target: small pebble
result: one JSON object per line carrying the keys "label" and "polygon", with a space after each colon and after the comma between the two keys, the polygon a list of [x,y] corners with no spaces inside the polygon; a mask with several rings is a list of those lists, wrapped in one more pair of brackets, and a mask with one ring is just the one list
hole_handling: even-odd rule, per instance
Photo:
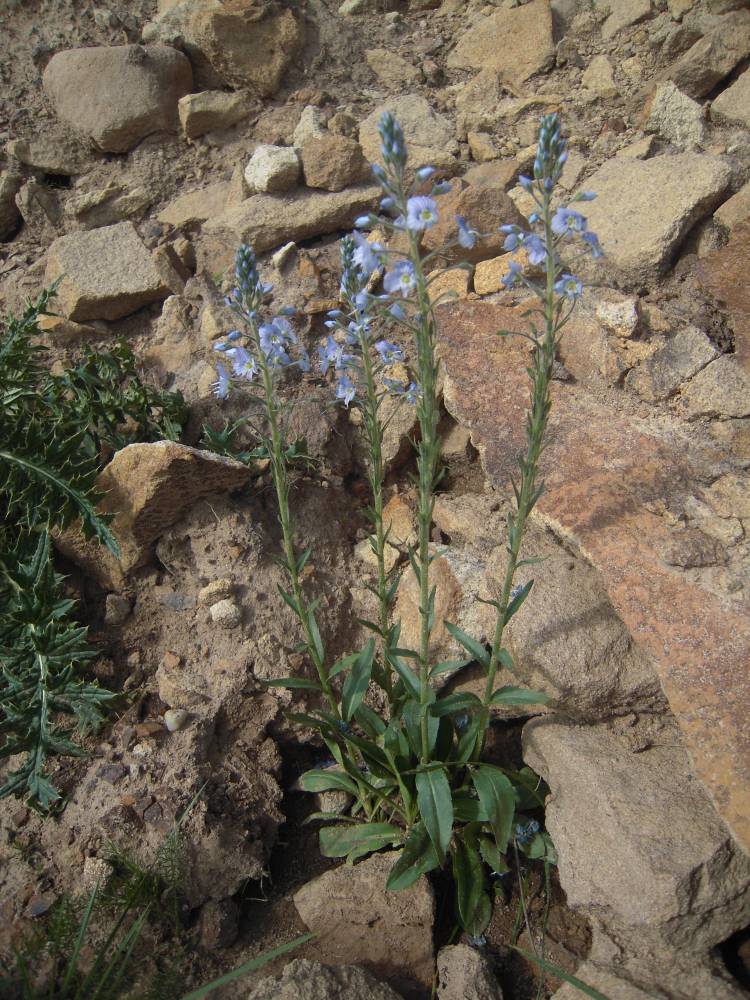
{"label": "small pebble", "polygon": [[199,591],[198,596],[198,604],[202,606],[213,605],[220,601],[230,598],[234,590],[234,584],[230,579],[222,578],[210,582]]}
{"label": "small pebble", "polygon": [[183,728],[189,717],[189,713],[181,709],[168,709],[164,715],[164,719],[166,727],[169,732],[175,732]]}
{"label": "small pebble", "polygon": [[111,593],[106,596],[104,621],[106,625],[118,626],[124,623],[131,613],[131,602],[125,597],[115,593]]}
{"label": "small pebble", "polygon": [[241,623],[241,610],[232,600],[224,599],[211,606],[209,611],[212,622],[227,628],[235,627]]}

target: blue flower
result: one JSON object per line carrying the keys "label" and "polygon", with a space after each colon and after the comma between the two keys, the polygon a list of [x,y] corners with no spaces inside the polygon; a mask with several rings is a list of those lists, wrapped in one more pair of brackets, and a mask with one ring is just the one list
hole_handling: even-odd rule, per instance
{"label": "blue flower", "polygon": [[519,184],[524,190],[528,192],[532,190],[533,183],[532,179],[527,176],[523,175],[519,175],[518,180]]}
{"label": "blue flower", "polygon": [[385,276],[384,281],[384,287],[387,292],[391,294],[395,294],[399,293],[405,297],[411,294],[416,285],[416,279],[414,266],[409,260],[403,260],[396,263],[392,271],[388,272]]}
{"label": "blue flower", "polygon": [[370,215],[365,215],[357,218],[354,224],[356,228],[361,229],[370,227],[372,225]]}
{"label": "blue flower", "polygon": [[576,201],[587,201],[585,202],[593,201],[597,196],[595,192],[591,191],[582,191],[577,194],[573,200]]}
{"label": "blue flower", "polygon": [[587,245],[592,255],[592,258],[597,259],[604,257],[604,253],[599,243],[598,237],[592,232],[584,232],[582,235],[582,239]]}
{"label": "blue flower", "polygon": [[242,336],[241,332],[237,330],[232,330],[227,335],[227,341],[231,342],[235,342],[239,340]]}
{"label": "blue flower", "polygon": [[523,246],[523,235],[516,232],[509,232],[503,244],[504,249],[509,252],[514,252]]}
{"label": "blue flower", "polygon": [[522,845],[530,842],[533,838],[540,830],[540,825],[537,821],[533,819],[524,824],[518,823],[515,828],[515,838],[518,843]]}
{"label": "blue flower", "polygon": [[432,189],[431,193],[432,197],[443,195],[451,191],[451,185],[448,181],[444,180],[435,184]]}
{"label": "blue flower", "polygon": [[573,210],[560,207],[554,214],[551,225],[553,232],[557,235],[562,235],[572,239],[576,234],[581,234],[587,229],[587,223],[585,218],[581,215]]}
{"label": "blue flower", "polygon": [[419,390],[417,384],[413,381],[407,386],[396,380],[385,378],[384,383],[387,389],[391,395],[402,397],[407,402],[412,405],[416,404],[419,394]]}
{"label": "blue flower", "polygon": [[401,127],[391,112],[385,112],[381,117],[378,127],[381,140],[381,152],[385,163],[401,168],[405,165],[407,157],[405,138]]}
{"label": "blue flower", "polygon": [[347,409],[350,403],[355,397],[356,389],[355,385],[347,375],[343,375],[339,380],[336,390],[336,398],[342,401]]}
{"label": "blue flower", "polygon": [[520,280],[522,272],[522,267],[518,262],[511,260],[509,263],[509,272],[503,277],[501,282],[506,289],[512,289]]}
{"label": "blue flower", "polygon": [[296,339],[287,320],[281,317],[277,317],[270,323],[262,325],[258,330],[261,349],[269,363],[273,365],[288,365],[291,360],[285,348],[291,343],[295,343]]}
{"label": "blue flower", "polygon": [[300,351],[300,356],[297,362],[298,366],[303,373],[309,373],[311,370],[311,364],[308,352],[304,349]]}
{"label": "blue flower", "polygon": [[407,209],[406,224],[407,228],[413,231],[422,231],[431,227],[438,221],[437,205],[432,198],[425,196],[415,196],[407,200]]}
{"label": "blue flower", "polygon": [[[364,277],[368,277],[374,271],[382,265],[384,248],[381,244],[376,242],[371,244],[361,233],[355,231],[350,235],[356,247],[352,256],[354,264],[360,268]],[[342,286],[346,281],[346,275],[342,279]]]}
{"label": "blue flower", "polygon": [[388,366],[404,359],[403,351],[396,345],[385,340],[380,340],[375,343],[375,348],[380,355],[383,364]]}
{"label": "blue flower", "polygon": [[339,371],[348,367],[353,360],[353,355],[345,353],[343,345],[338,344],[330,334],[325,345],[318,348],[319,353],[321,372],[326,375],[329,366],[333,366],[334,370]]}
{"label": "blue flower", "polygon": [[569,301],[576,301],[582,294],[583,289],[582,282],[577,278],[570,274],[563,274],[559,280],[555,283],[554,288],[555,292],[560,295],[564,295]]}
{"label": "blue flower", "polygon": [[243,347],[233,348],[232,354],[233,370],[235,375],[248,381],[252,381],[258,370],[256,359]]}
{"label": "blue flower", "polygon": [[217,364],[217,380],[212,384],[211,388],[214,395],[220,399],[226,399],[229,394],[231,383],[231,378],[229,374],[221,364]]}
{"label": "blue flower", "polygon": [[478,231],[470,227],[466,220],[463,216],[457,215],[456,219],[458,227],[458,241],[461,246],[467,249],[472,249],[475,245],[479,235]]}
{"label": "blue flower", "polygon": [[395,202],[393,198],[389,196],[381,198],[380,207],[381,211],[386,212],[390,212],[395,206]]}
{"label": "blue flower", "polygon": [[392,317],[398,321],[402,322],[406,322],[407,320],[406,314],[400,304],[397,302],[390,307],[389,312]]}
{"label": "blue flower", "polygon": [[419,182],[423,182],[431,177],[436,172],[434,167],[430,166],[425,166],[416,171],[416,178]]}
{"label": "blue flower", "polygon": [[547,249],[543,240],[537,234],[526,234],[523,238],[523,245],[528,255],[529,263],[534,266],[538,265],[546,261],[547,255]]}

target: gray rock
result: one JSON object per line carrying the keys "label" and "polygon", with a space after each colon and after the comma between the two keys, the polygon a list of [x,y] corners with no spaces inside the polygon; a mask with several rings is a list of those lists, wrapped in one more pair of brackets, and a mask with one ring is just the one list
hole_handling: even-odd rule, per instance
{"label": "gray rock", "polygon": [[398,55],[385,48],[366,49],[365,58],[370,68],[382,84],[389,89],[398,90],[421,81],[421,74],[417,68]]}
{"label": "gray rock", "polygon": [[236,941],[239,931],[239,907],[231,898],[221,900],[209,900],[201,909],[199,929],[200,933],[201,946],[209,951],[219,948],[228,948]]}
{"label": "gray rock", "polygon": [[230,599],[222,599],[214,604],[209,608],[209,612],[211,619],[214,623],[226,628],[232,628],[238,626],[241,622],[242,617],[241,610],[235,602]]}
{"label": "gray rock", "polygon": [[300,162],[295,148],[270,145],[260,145],[255,150],[244,171],[244,179],[252,192],[277,193],[291,190],[299,184]]}
{"label": "gray rock", "polygon": [[16,196],[22,186],[22,178],[19,174],[10,171],[0,175],[0,240],[4,240],[16,230],[21,220],[21,216],[16,201]]}
{"label": "gray rock", "polygon": [[744,59],[750,55],[750,11],[745,9],[733,12],[721,18],[712,30],[688,49],[664,74],[664,78],[670,80],[684,93],[693,98],[705,97]]}
{"label": "gray rock", "polygon": [[229,93],[222,91],[204,91],[199,93],[189,94],[178,101],[178,113],[183,133],[189,138],[195,138],[214,130],[228,129],[249,115],[253,109],[252,100],[246,92]]}
{"label": "gray rock", "polygon": [[731,172],[728,165],[718,157],[685,153],[675,156],[658,156],[644,161],[626,158],[612,158],[586,180],[586,189],[596,192],[598,198],[584,208],[590,227],[599,237],[606,255],[621,271],[629,283],[650,283],[666,271],[679,244],[693,225],[710,212],[719,203],[731,180]]}
{"label": "gray rock", "polygon": [[402,892],[389,892],[385,890],[386,879],[399,854],[376,854],[352,866],[344,865],[328,872],[302,887],[294,896],[294,904],[303,922],[316,936],[316,949],[324,960],[335,963],[356,962],[382,978],[414,980],[430,986],[433,974],[432,926],[434,917],[434,900],[432,890],[426,878],[422,877],[409,889]]}
{"label": "gray rock", "polygon": [[325,120],[322,111],[314,105],[307,105],[303,110],[293,132],[292,139],[293,144],[296,148],[300,148],[313,138],[317,138],[326,134]]}
{"label": "gray rock", "polygon": [[327,966],[315,961],[296,959],[285,967],[279,979],[271,978],[264,979],[251,989],[245,1000],[401,1000],[401,996],[389,986],[380,982],[366,970],[352,965]]}
{"label": "gray rock", "polygon": [[105,611],[104,620],[105,624],[112,626],[118,626],[124,623],[130,615],[131,609],[131,602],[127,597],[114,593],[109,593],[105,599]]}
{"label": "gray rock", "polygon": [[384,112],[389,111],[396,117],[404,132],[409,154],[409,166],[413,169],[426,165],[450,169],[454,169],[456,163],[454,156],[459,150],[452,125],[446,118],[434,111],[426,99],[420,95],[409,94],[388,101],[374,110],[360,125],[359,140],[366,159],[371,163],[382,163],[381,146],[378,125]]}
{"label": "gray rock", "polygon": [[674,335],[660,348],[639,366],[628,373],[625,380],[627,385],[645,400],[652,402],[667,399],[677,391],[681,383],[695,375],[720,354],[702,331],[690,325]]}
{"label": "gray rock", "polygon": [[49,247],[45,277],[47,283],[60,279],[56,299],[56,307],[64,316],[75,321],[99,319],[114,320],[125,316],[150,303],[163,300],[170,292],[160,275],[149,252],[143,244],[131,222],[121,223],[88,232],[73,233],[59,238]]}
{"label": "gray rock", "polygon": [[166,224],[175,228],[181,228],[199,225],[209,219],[219,216],[226,209],[230,193],[230,182],[218,181],[197,190],[186,192],[167,204],[158,215],[158,221]]}
{"label": "gray rock", "polygon": [[82,172],[92,163],[91,153],[79,139],[65,131],[53,130],[41,135],[13,140],[7,144],[7,151],[9,156],[28,167],[46,173],[67,176],[73,176]]}
{"label": "gray rock", "polygon": [[69,197],[65,203],[64,214],[74,223],[71,228],[94,229],[112,225],[131,217],[142,215],[153,199],[153,194],[143,187],[135,187],[130,190],[113,181],[107,184],[104,188]]}
{"label": "gray rock", "polygon": [[727,122],[731,124],[738,124],[750,129],[750,70],[745,70],[731,86],[724,91],[713,101],[710,111],[712,120],[719,122]]}
{"label": "gray rock", "polygon": [[684,94],[671,82],[665,82],[658,87],[652,102],[648,119],[645,128],[660,135],[682,149],[690,149],[703,146],[705,138],[705,126],[702,106]]}
{"label": "gray rock", "polygon": [[701,417],[715,417],[720,419],[739,418],[750,416],[750,374],[738,364],[735,358],[730,355],[722,355],[697,374],[682,391],[680,397],[686,416],[690,419]]}
{"label": "gray rock", "polygon": [[651,16],[651,0],[595,0],[597,6],[609,8],[610,12],[602,27],[602,36],[605,40],[611,38],[625,28],[640,22]]}
{"label": "gray rock", "polygon": [[612,64],[606,55],[599,54],[593,57],[583,75],[581,81],[583,87],[602,98],[611,98],[617,96],[619,92],[614,80]]}
{"label": "gray rock", "polygon": [[503,1000],[503,993],[495,977],[489,960],[480,951],[465,944],[443,947],[437,956],[437,970],[438,980],[437,995],[440,1000]]}
{"label": "gray rock", "polygon": [[177,101],[192,88],[192,70],[186,57],[175,49],[158,46],[127,45],[108,47],[93,47],[62,51],[53,56],[44,72],[42,84],[53,102],[59,118],[91,138],[102,151],[120,153],[131,151],[146,135],[163,130],[176,130]]}

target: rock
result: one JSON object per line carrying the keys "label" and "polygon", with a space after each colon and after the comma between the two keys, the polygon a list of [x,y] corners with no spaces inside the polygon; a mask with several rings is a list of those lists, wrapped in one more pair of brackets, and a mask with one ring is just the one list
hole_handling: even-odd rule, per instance
{"label": "rock", "polygon": [[701,330],[691,326],[687,326],[679,331],[640,365],[627,374],[625,381],[626,385],[647,401],[654,402],[664,400],[675,394],[682,383],[696,374],[720,354]]}
{"label": "rock", "polygon": [[253,246],[258,253],[277,247],[290,241],[294,242],[351,227],[358,216],[375,208],[380,197],[380,188],[370,185],[351,188],[339,193],[307,192],[282,197],[265,194],[254,195],[238,206],[227,209],[204,225],[198,249],[200,266],[204,261],[211,273],[230,265],[240,242]]}
{"label": "rock", "polygon": [[237,939],[239,932],[239,907],[231,898],[220,900],[211,900],[204,904],[201,909],[199,926],[201,947],[211,952],[217,949],[230,947]]}
{"label": "rock", "polygon": [[115,182],[111,182],[103,188],[68,198],[64,207],[65,215],[74,220],[74,226],[89,230],[116,224],[132,216],[142,215],[152,202],[154,196],[143,187],[136,187],[130,190]]}
{"label": "rock", "polygon": [[191,715],[187,711],[180,709],[169,709],[164,714],[164,720],[166,728],[170,733],[178,731],[183,728]]}
{"label": "rock", "polygon": [[[451,260],[475,262],[498,256],[506,236],[498,230],[501,225],[512,224],[523,226],[526,222],[502,187],[486,185],[479,187],[464,184],[461,179],[453,181],[452,190],[438,199],[439,222],[424,232],[422,246],[429,251],[445,249],[445,253]],[[482,235],[476,242],[474,248],[466,248],[457,243],[456,214],[465,217],[468,223]]]}
{"label": "rock", "polygon": [[277,91],[293,59],[304,42],[304,22],[290,10],[273,4],[259,4],[252,0],[234,0],[230,3],[223,3],[219,0],[182,0],[144,29],[144,38],[162,40],[167,44],[180,40],[193,65],[199,85],[214,88],[218,85],[227,85],[240,88],[247,87],[262,97],[270,97]]}
{"label": "rock", "polygon": [[695,99],[707,96],[742,60],[750,56],[750,11],[740,10],[720,18],[718,24],[707,34],[699,40],[663,74],[664,78],[672,81],[682,92]]}
{"label": "rock", "polygon": [[97,478],[96,489],[104,495],[98,506],[98,511],[115,514],[109,526],[120,544],[121,554],[119,562],[95,542],[86,542],[75,529],[66,529],[55,541],[59,549],[82,566],[104,586],[118,590],[127,572],[147,562],[155,540],[197,502],[207,496],[239,488],[248,482],[248,469],[239,462],[169,441],[161,442],[132,444],[118,451]]}
{"label": "rock", "polygon": [[255,150],[244,171],[244,178],[251,191],[256,192],[277,193],[291,190],[299,184],[300,162],[295,148],[266,145],[260,145]]}
{"label": "rock", "polygon": [[[554,58],[554,48],[552,30],[552,14],[548,0],[534,0],[524,6],[496,12],[481,20],[462,35],[448,57],[447,64],[450,69],[496,70],[505,82],[515,86],[520,85],[535,73],[548,67]],[[501,39],[512,40],[512,44],[498,44]]]}
{"label": "rock", "polygon": [[480,163],[496,160],[500,155],[490,134],[483,132],[468,132],[467,139],[473,160]]}
{"label": "rock", "polygon": [[203,188],[180,195],[168,204],[157,216],[158,221],[175,228],[186,228],[199,225],[210,219],[220,215],[227,205],[230,191],[230,182],[220,181],[208,185]]}
{"label": "rock", "polygon": [[471,167],[466,172],[463,178],[466,182],[475,187],[499,187],[506,191],[513,185],[520,170],[520,164],[514,159],[504,159]]}
{"label": "rock", "polygon": [[610,332],[621,338],[630,338],[636,334],[640,323],[639,300],[632,296],[626,296],[611,289],[600,291],[594,303],[594,309],[596,317],[606,328]]}
{"label": "rock", "polygon": [[646,129],[657,133],[677,146],[681,149],[690,149],[702,146],[705,140],[705,130],[703,110],[699,104],[679,91],[675,85],[669,81],[658,86],[650,107],[650,111],[646,124]]}
{"label": "rock", "polygon": [[400,56],[385,48],[366,49],[365,57],[368,64],[380,82],[390,89],[399,90],[420,81],[421,77],[419,70]]}
{"label": "rock", "polygon": [[611,12],[602,26],[602,38],[607,39],[612,38],[623,29],[640,22],[651,16],[651,0],[605,0],[596,0],[597,7],[603,6],[609,8]]}
{"label": "rock", "polygon": [[[372,570],[377,568],[377,559],[369,537],[355,544],[354,551],[355,557]],[[399,560],[399,553],[395,547],[387,545],[384,552],[384,564],[386,573],[390,572]]]}
{"label": "rock", "polygon": [[108,47],[92,47],[62,51],[52,57],[43,74],[44,89],[53,101],[58,117],[92,139],[99,149],[106,152],[123,153],[133,149],[146,135],[163,130],[175,130],[177,101],[192,88],[192,70],[186,57],[175,49],[158,46],[125,45]]}
{"label": "rock", "polygon": [[71,176],[84,172],[92,163],[91,151],[75,136],[58,129],[41,135],[13,140],[7,144],[8,156],[30,168],[48,174]]}
{"label": "rock", "polygon": [[445,118],[434,111],[426,99],[418,95],[411,94],[392,99],[375,109],[360,125],[359,140],[365,157],[369,163],[382,163],[381,146],[378,125],[384,112],[389,111],[394,115],[403,129],[409,156],[409,168],[414,169],[427,165],[455,172],[454,154],[458,153],[458,146],[451,123]]}
{"label": "rock", "polygon": [[[746,752],[750,703],[744,689],[736,683],[736,663],[750,661],[747,593],[715,591],[702,578],[666,567],[659,551],[674,528],[657,510],[681,510],[686,495],[694,494],[694,483],[716,479],[716,464],[705,465],[707,452],[715,453],[718,439],[702,440],[699,426],[683,437],[657,422],[646,425],[573,383],[552,382],[553,428],[541,465],[546,488],[535,509],[534,519],[564,537],[568,545],[582,552],[598,574],[612,606],[638,645],[639,655],[650,658],[679,725],[696,771],[726,822],[741,841],[750,845],[750,777]],[[439,347],[445,370],[444,398],[447,411],[461,424],[469,426],[488,478],[500,490],[506,491],[524,441],[524,416],[528,398],[527,349],[517,338],[498,339],[497,329],[528,331],[528,320],[520,317],[527,304],[514,309],[482,301],[439,308]],[[737,401],[750,399],[735,359],[727,354],[710,363],[683,389],[682,398],[703,380],[706,400],[721,398],[723,384],[736,378]],[[718,366],[712,387],[704,382]],[[502,412],[497,411],[497,398],[503,399]],[[608,465],[616,454],[616,469]]]}
{"label": "rock", "polygon": [[163,300],[170,292],[131,222],[121,223],[86,232],[73,233],[56,239],[48,250],[45,281],[48,285],[60,278],[55,303],[56,309],[69,319],[79,321],[98,319],[114,320],[130,314],[150,303]]}
{"label": "rock", "polygon": [[739,124],[746,128],[750,128],[750,71],[746,70],[734,83],[720,94],[711,104],[710,112],[712,120],[721,123]]}
{"label": "rock", "polygon": [[725,232],[731,233],[737,225],[750,219],[750,180],[738,191],[714,212],[713,219]]}
{"label": "rock", "polygon": [[614,80],[612,65],[606,55],[594,55],[581,79],[582,86],[596,95],[605,99],[618,96],[619,92]]}
{"label": "rock", "polygon": [[681,392],[680,400],[684,408],[685,415],[690,419],[701,417],[711,417],[721,419],[740,418],[750,416],[750,372],[742,368],[732,355],[723,355],[698,373]]}
{"label": "rock", "polygon": [[432,925],[434,918],[434,900],[432,890],[426,878],[422,877],[410,889],[397,893],[385,891],[386,879],[399,854],[392,852],[375,854],[353,866],[345,865],[327,872],[299,889],[293,898],[296,909],[305,924],[316,936],[316,950],[324,960],[336,963],[355,962],[380,977],[397,983],[415,981],[425,986],[431,985],[433,973]]}
{"label": "rock", "polygon": [[365,179],[369,174],[368,166],[365,160],[359,143],[351,138],[327,133],[318,137],[313,137],[303,145],[301,157],[305,184],[309,187],[335,192]]}
{"label": "rock", "polygon": [[129,599],[121,595],[115,593],[111,593],[106,596],[104,621],[106,625],[113,626],[118,626],[124,623],[131,613],[131,603]]}
{"label": "rock", "polygon": [[473,283],[475,292],[479,295],[487,295],[503,290],[502,280],[510,270],[510,261],[516,261],[524,267],[528,258],[524,250],[515,255],[507,253],[491,259],[479,262],[475,269]]}
{"label": "rock", "polygon": [[235,586],[232,580],[228,579],[217,579],[204,586],[198,593],[198,604],[201,606],[209,606],[219,601],[230,598],[234,592]]}
{"label": "rock", "polygon": [[21,221],[21,216],[16,203],[16,196],[22,185],[22,177],[13,171],[0,174],[0,240],[4,240],[13,235],[18,228]]}
{"label": "rock", "polygon": [[[389,986],[380,982],[366,970],[354,965],[327,966],[315,961],[296,959],[285,966],[280,979],[270,978],[264,979],[254,986],[247,996],[247,1000],[401,1000],[400,996]],[[342,7],[362,2],[360,0],[348,0]]]}
{"label": "rock", "polygon": [[31,178],[22,185],[16,196],[16,204],[26,226],[42,244],[53,241],[62,228],[62,205],[57,190],[35,179]]}
{"label": "rock", "polygon": [[298,149],[302,147],[313,138],[318,138],[326,134],[325,119],[321,110],[313,105],[307,105],[302,112],[292,134],[292,143]]}
{"label": "rock", "polygon": [[503,1000],[503,993],[494,975],[489,959],[477,949],[464,944],[442,947],[437,958],[437,975],[438,979],[437,994],[438,1000]]}
{"label": "rock", "polygon": [[691,227],[715,207],[730,183],[731,173],[727,164],[717,157],[686,153],[675,156],[660,156],[644,161],[634,159],[616,158],[608,161],[586,180],[586,188],[595,192],[598,198],[584,207],[590,229],[598,235],[607,257],[615,264],[629,283],[647,285],[666,271],[678,246]]}
{"label": "rock", "polygon": [[[528,722],[523,732],[524,760],[547,780],[552,792],[546,803],[546,825],[558,852],[560,880],[571,908],[593,915],[612,932],[618,931],[647,951],[647,943],[686,949],[698,959],[744,924],[750,895],[750,860],[735,843],[701,785],[695,781],[687,754],[682,748],[667,746],[669,730],[648,739],[646,752],[634,753],[630,742],[605,725],[582,727],[550,719]],[[584,798],[597,822],[581,822],[580,796]],[[655,978],[668,982],[669,968],[654,969]]]}
{"label": "rock", "polygon": [[248,116],[254,107],[249,95],[244,92],[229,93],[221,91],[205,91],[198,93],[189,94],[179,100],[178,105],[179,120],[184,134],[189,138],[196,138],[210,131],[228,129]]}
{"label": "rock", "polygon": [[429,273],[427,277],[431,282],[428,292],[430,301],[434,304],[441,300],[445,300],[446,296],[453,298],[467,298],[471,276],[471,270],[462,269],[438,270]]}
{"label": "rock", "polygon": [[[675,974],[674,964],[672,964],[672,981],[664,985],[669,989],[669,993],[655,992],[650,988],[642,989],[633,982],[622,976],[628,974],[621,968],[608,968],[597,962],[587,960],[580,965],[576,971],[576,977],[611,1000],[660,1000],[673,994]],[[725,985],[716,977],[712,977],[711,988],[712,992],[699,997],[692,982],[689,994],[692,1000],[740,1000],[733,989],[729,994],[721,988]],[[580,1000],[582,994],[578,988],[564,983],[553,995],[554,1000]]]}
{"label": "rock", "polygon": [[226,628],[232,628],[241,624],[242,617],[241,610],[235,602],[230,599],[223,599],[212,605],[209,610],[211,619],[214,623]]}
{"label": "rock", "polygon": [[649,158],[654,152],[656,139],[653,135],[649,135],[626,146],[616,152],[616,157],[630,158],[643,160]]}
{"label": "rock", "polygon": [[87,856],[84,861],[82,877],[82,885],[85,893],[88,895],[96,889],[103,890],[112,875],[114,870],[111,864],[103,858]]}
{"label": "rock", "polygon": [[[705,257],[697,266],[698,279],[702,285],[727,313],[735,336],[735,361],[746,370],[750,372],[750,288],[746,280],[747,256],[750,251],[750,220],[736,226],[727,245]],[[720,208],[719,213],[728,207],[728,202]]]}
{"label": "rock", "polygon": [[659,551],[663,560],[667,565],[680,567],[686,569],[716,565],[727,561],[726,551],[716,538],[712,538],[696,528],[689,527],[678,529],[671,534],[660,547]]}

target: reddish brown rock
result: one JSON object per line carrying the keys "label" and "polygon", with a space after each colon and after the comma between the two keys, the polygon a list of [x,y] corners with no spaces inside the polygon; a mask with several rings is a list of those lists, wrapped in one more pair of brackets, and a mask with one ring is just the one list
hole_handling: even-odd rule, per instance
{"label": "reddish brown rock", "polygon": [[[668,507],[694,491],[698,471],[687,448],[650,432],[601,403],[576,384],[553,382],[553,405],[548,447],[542,460],[546,488],[535,515],[570,542],[599,570],[612,604],[640,646],[651,655],[665,693],[684,734],[696,770],[710,792],[718,810],[741,842],[750,845],[750,689],[745,668],[750,661],[750,618],[747,598],[710,592],[696,578],[666,564],[661,554],[672,542],[675,528],[651,510]],[[498,329],[526,330],[522,307],[463,302],[440,310],[441,355],[446,368],[445,401],[450,414],[471,429],[473,442],[481,453],[488,476],[499,488],[508,489],[524,439],[525,411],[528,398],[526,342],[496,336]]]}
{"label": "reddish brown rock", "polygon": [[746,370],[750,371],[750,285],[747,280],[748,259],[750,259],[750,221],[736,226],[727,245],[704,258],[698,265],[697,272],[699,279],[705,288],[727,312],[735,335],[735,358]]}

